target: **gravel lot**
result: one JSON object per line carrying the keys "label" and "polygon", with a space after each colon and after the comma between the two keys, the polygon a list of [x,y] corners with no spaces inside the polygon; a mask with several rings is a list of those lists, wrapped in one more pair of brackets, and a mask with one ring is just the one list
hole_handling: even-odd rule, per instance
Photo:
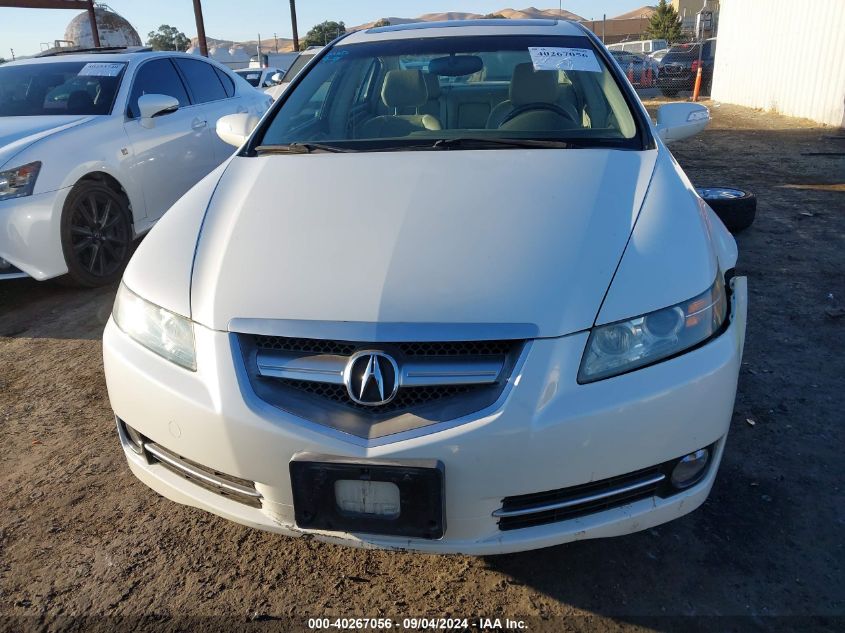
{"label": "gravel lot", "polygon": [[145,628],[151,622],[178,630],[245,625],[251,630],[283,629],[309,615],[405,616],[440,615],[529,617],[532,630],[657,630],[845,628],[843,456],[845,408],[845,167],[843,131],[735,107],[714,107],[714,123],[706,133],[672,148],[695,184],[724,184],[752,189],[760,198],[757,223],[739,238],[740,272],[749,276],[750,302],[746,348],[731,433],[721,471],[709,501],[695,513],[659,528],[617,539],[583,542],[524,554],[482,558],[362,551],[261,533],[163,499],[133,478],[119,448],[103,379],[100,336],[116,290],[78,291],[19,279],[0,286],[0,630]]}

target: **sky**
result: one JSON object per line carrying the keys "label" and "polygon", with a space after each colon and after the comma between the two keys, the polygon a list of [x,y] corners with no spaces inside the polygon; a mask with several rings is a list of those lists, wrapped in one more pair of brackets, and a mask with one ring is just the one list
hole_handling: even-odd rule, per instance
{"label": "sky", "polygon": [[[479,13],[491,13],[503,8],[522,9],[532,5],[541,8],[557,8],[556,0],[299,0],[296,5],[300,36],[305,34],[310,27],[325,20],[344,21],[348,27],[385,17],[414,17],[426,13],[456,11]],[[202,4],[207,37],[239,41],[256,39],[259,31],[263,40],[272,38],[274,32],[280,37],[290,38],[292,34],[288,2],[284,0],[203,0]],[[57,10],[0,8],[0,57],[11,58],[10,49],[14,49],[15,55],[31,55],[41,50],[40,43],[63,38],[65,26],[78,12],[71,10]],[[131,22],[145,42],[149,33],[165,23],[176,27],[190,37],[196,35],[196,30],[191,0],[105,0],[107,4]],[[561,7],[589,19],[600,19],[604,12],[610,17],[635,9],[645,4],[656,4],[645,0],[564,0]]]}

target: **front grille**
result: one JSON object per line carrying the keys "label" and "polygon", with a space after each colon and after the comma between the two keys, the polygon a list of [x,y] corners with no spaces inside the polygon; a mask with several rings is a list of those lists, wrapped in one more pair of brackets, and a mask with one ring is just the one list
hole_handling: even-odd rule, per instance
{"label": "front grille", "polygon": [[[330,340],[249,334],[236,334],[253,391],[262,400],[304,419],[368,438],[372,438],[463,417],[492,405],[508,384],[517,361],[525,344],[524,340],[416,341],[381,342]],[[380,351],[394,359],[398,367],[396,395],[389,402],[379,405],[361,404],[352,399],[344,383],[348,364],[355,353],[364,350]]]}
{"label": "front grille", "polygon": [[260,335],[253,335],[252,339],[256,348],[264,350],[272,350],[306,354],[322,354],[347,356],[352,354],[357,347],[354,343],[338,341],[316,339],[294,338]]}
{"label": "front grille", "polygon": [[444,399],[471,393],[478,390],[487,388],[487,385],[447,385],[432,387],[412,387],[400,389],[395,398],[387,404],[376,406],[361,405],[351,400],[344,385],[306,381],[279,379],[277,383],[307,394],[327,399],[339,404],[353,408],[360,411],[375,414],[386,414],[436,402]]}
{"label": "front grille", "polygon": [[555,490],[503,498],[502,508],[493,515],[499,517],[499,529],[504,531],[559,522],[600,512],[654,496],[665,489],[665,480],[676,460],[623,475],[571,487]]}
{"label": "front grille", "polygon": [[402,355],[410,357],[431,357],[505,355],[511,350],[516,342],[511,340],[440,342],[405,342],[371,345],[345,341],[285,337],[261,335],[253,335],[252,340],[257,349],[307,354],[320,354],[344,356],[351,356],[356,350],[371,347],[385,347],[395,348]]}

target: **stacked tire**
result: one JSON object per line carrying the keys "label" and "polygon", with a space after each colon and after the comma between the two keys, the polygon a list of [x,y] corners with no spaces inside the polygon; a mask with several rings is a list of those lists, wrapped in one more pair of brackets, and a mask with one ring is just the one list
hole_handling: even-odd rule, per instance
{"label": "stacked tire", "polygon": [[734,188],[722,187],[701,187],[696,189],[697,193],[703,198],[723,222],[730,232],[737,233],[747,229],[754,222],[756,215],[757,201],[756,196],[752,193]]}

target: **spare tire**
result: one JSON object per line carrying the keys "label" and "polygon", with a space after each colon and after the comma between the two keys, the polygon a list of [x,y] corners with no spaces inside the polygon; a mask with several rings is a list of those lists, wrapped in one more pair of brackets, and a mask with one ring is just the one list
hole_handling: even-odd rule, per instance
{"label": "spare tire", "polygon": [[757,201],[756,196],[752,193],[734,188],[724,187],[697,187],[696,191],[708,204],[732,233],[737,233],[749,227],[754,221],[756,215]]}

